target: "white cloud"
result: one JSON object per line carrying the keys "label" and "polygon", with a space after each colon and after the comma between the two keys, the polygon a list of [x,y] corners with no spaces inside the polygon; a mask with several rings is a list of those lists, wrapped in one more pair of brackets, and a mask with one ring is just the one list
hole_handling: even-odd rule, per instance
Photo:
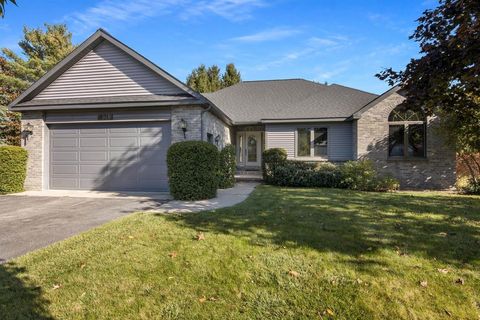
{"label": "white cloud", "polygon": [[230,40],[241,42],[245,42],[252,43],[270,41],[277,40],[289,37],[301,32],[298,28],[290,28],[282,27],[280,28],[275,28],[258,32],[253,34],[246,35],[233,38]]}
{"label": "white cloud", "polygon": [[200,1],[191,3],[186,7],[186,11],[180,16],[185,19],[196,16],[201,16],[208,13],[212,13],[232,21],[239,21],[248,19],[252,17],[251,13],[256,8],[266,6],[265,0],[213,0],[209,1]]}
{"label": "white cloud", "polygon": [[220,0],[206,1],[184,0],[137,0],[125,1],[103,0],[81,12],[76,12],[63,18],[69,22],[72,22],[77,32],[81,32],[90,31],[99,27],[112,26],[120,24],[127,24],[149,18],[165,15],[174,15],[181,19],[188,19],[197,16],[201,16],[211,14],[219,16],[232,21],[244,20],[250,17],[254,9],[264,5],[263,0]]}
{"label": "white cloud", "polygon": [[302,46],[295,50],[286,53],[277,58],[265,63],[261,64],[256,67],[256,70],[266,70],[270,68],[280,66],[295,60],[308,57],[323,52],[340,48],[349,44],[349,40],[347,37],[339,36],[334,36],[330,37],[323,38],[317,37],[312,37],[306,40]]}

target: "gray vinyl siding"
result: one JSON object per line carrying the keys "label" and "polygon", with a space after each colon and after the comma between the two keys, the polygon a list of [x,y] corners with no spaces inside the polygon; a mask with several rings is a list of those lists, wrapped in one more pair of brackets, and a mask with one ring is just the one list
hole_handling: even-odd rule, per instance
{"label": "gray vinyl siding", "polygon": [[287,152],[288,158],[295,158],[295,127],[291,125],[266,125],[265,130],[265,137],[266,149],[275,148],[284,148]]}
{"label": "gray vinyl siding", "polygon": [[96,47],[54,81],[46,88],[37,95],[34,99],[38,100],[45,99],[58,99],[117,96],[151,95],[155,94],[160,95],[166,95],[185,94],[185,92],[164,78],[160,76],[127,54],[108,42],[104,41]]}
{"label": "gray vinyl siding", "polygon": [[348,122],[344,123],[327,123],[291,124],[272,124],[266,125],[265,131],[266,141],[266,148],[285,148],[289,159],[296,159],[296,132],[297,128],[328,128],[328,140],[327,159],[330,161],[344,161],[353,159],[353,142],[352,123]]}

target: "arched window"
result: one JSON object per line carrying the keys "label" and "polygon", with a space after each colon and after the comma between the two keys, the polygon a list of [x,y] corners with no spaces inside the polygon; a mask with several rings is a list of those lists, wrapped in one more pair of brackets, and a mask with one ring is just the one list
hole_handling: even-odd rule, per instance
{"label": "arched window", "polygon": [[393,110],[388,117],[389,125],[389,158],[426,158],[426,117],[422,112],[410,109],[403,105],[400,105]]}

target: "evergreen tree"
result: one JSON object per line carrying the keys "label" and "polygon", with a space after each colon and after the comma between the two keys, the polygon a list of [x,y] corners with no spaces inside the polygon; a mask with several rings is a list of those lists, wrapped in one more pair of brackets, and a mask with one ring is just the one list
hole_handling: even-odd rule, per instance
{"label": "evergreen tree", "polygon": [[235,68],[234,64],[227,64],[225,73],[221,76],[221,70],[217,65],[213,65],[207,68],[203,64],[198,67],[192,70],[192,72],[188,75],[187,80],[187,85],[193,89],[199,92],[203,93],[210,92],[214,92],[224,88],[235,84],[241,81],[240,73]]}
{"label": "evergreen tree", "polygon": [[222,89],[222,82],[220,77],[220,73],[221,71],[219,67],[215,65],[210,66],[207,71],[209,82],[209,87],[207,92],[214,92],[218,90]]}
{"label": "evergreen tree", "polygon": [[19,42],[19,46],[22,50],[23,55],[18,55],[12,50],[7,48],[3,48],[0,58],[0,143],[15,144],[19,144],[19,133],[20,128],[19,123],[19,115],[6,110],[6,106],[11,102],[22,92],[54,66],[74,49],[71,40],[72,36],[65,25],[53,25],[45,24],[46,31],[40,28],[32,29],[25,27],[23,31],[25,37]]}
{"label": "evergreen tree", "polygon": [[7,1],[12,3],[12,4],[16,5],[16,0],[0,0],[0,17],[4,17],[5,10],[5,6],[7,2]]}
{"label": "evergreen tree", "polygon": [[225,73],[223,74],[222,81],[222,87],[225,88],[236,84],[240,82],[241,82],[241,76],[239,71],[238,71],[233,63],[229,63],[231,64],[227,64]]}

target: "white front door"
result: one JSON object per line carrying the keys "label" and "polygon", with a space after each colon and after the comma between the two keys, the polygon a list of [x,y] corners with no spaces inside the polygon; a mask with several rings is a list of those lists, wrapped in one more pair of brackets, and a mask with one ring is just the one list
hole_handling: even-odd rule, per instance
{"label": "white front door", "polygon": [[239,132],[237,135],[237,160],[239,166],[252,167],[261,167],[261,155],[262,151],[261,140],[261,132],[252,131],[250,132]]}

